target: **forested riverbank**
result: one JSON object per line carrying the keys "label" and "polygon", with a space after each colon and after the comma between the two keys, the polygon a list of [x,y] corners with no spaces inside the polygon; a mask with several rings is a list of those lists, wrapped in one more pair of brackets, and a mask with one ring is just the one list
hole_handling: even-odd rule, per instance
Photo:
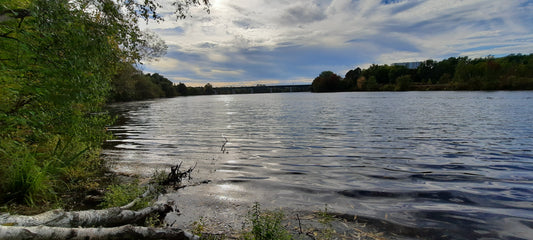
{"label": "forested riverbank", "polygon": [[[13,206],[38,206],[43,209],[55,207],[70,207],[84,194],[101,190],[106,186],[100,181],[108,168],[100,156],[102,142],[112,136],[105,129],[114,120],[101,109],[113,98],[124,97],[116,89],[129,90],[124,86],[115,85],[122,74],[131,74],[123,79],[128,83],[134,83],[147,92],[135,93],[131,100],[151,95],[152,82],[146,86],[146,78],[160,80],[159,75],[135,76],[139,72],[131,67],[146,59],[158,58],[166,52],[166,44],[153,33],[142,31],[138,25],[139,21],[151,19],[162,21],[161,16],[157,14],[159,3],[152,1],[111,1],[7,0],[0,3],[0,108],[0,199],[3,211],[14,211]],[[187,17],[189,7],[202,5],[208,7],[209,1],[188,1],[176,3],[176,18]],[[168,94],[157,91],[158,97]],[[160,84],[168,84],[163,79]]]}
{"label": "forested riverbank", "polygon": [[505,57],[499,57],[489,56],[484,58],[452,57],[440,61],[428,60],[421,62],[415,62],[419,67],[408,68],[406,63],[402,64],[382,65],[373,64],[365,70],[358,67],[347,72],[344,78],[330,71],[324,71],[312,81],[313,92],[361,91],[404,91],[415,90],[419,91],[434,90],[533,90],[533,54],[526,55],[520,54],[512,54]]}
{"label": "forested riverbank", "polygon": [[118,73],[114,75],[111,81],[111,92],[109,98],[109,102],[117,102],[134,101],[158,98],[168,98],[182,96],[207,95],[214,94],[213,86],[209,83],[202,87],[188,87],[183,83],[175,84],[165,77],[157,73],[149,74],[151,73],[146,74],[136,68],[130,64],[124,64]]}

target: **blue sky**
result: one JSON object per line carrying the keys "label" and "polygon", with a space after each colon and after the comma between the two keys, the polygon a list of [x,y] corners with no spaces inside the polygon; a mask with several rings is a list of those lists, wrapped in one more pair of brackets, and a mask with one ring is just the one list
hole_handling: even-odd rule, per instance
{"label": "blue sky", "polygon": [[202,86],[208,83],[218,86],[235,86],[265,84],[272,85],[309,83],[323,71],[330,70],[342,76],[349,70],[358,67],[365,68],[372,64],[384,64],[431,59],[439,60],[454,56],[484,57],[488,55],[502,56],[514,53],[533,54],[533,0],[347,0],[212,0],[210,15],[200,8],[191,10],[192,17],[176,21],[172,17],[161,23],[150,22],[144,27],[160,35],[168,46],[168,54],[157,61],[147,62],[141,67],[145,72],[157,72],[177,83],[182,82],[189,86]]}

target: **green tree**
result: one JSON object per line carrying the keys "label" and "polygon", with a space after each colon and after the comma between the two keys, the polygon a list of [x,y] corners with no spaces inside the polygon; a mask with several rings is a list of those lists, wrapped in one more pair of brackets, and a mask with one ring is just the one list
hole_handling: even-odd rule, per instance
{"label": "green tree", "polygon": [[[108,136],[104,130],[111,117],[100,113],[111,90],[111,78],[127,65],[140,62],[142,58],[158,57],[164,53],[165,47],[154,35],[141,31],[137,23],[141,19],[163,20],[157,13],[161,5],[152,0],[102,0],[96,1],[74,0],[3,0],[0,7],[0,114],[0,202],[24,202],[31,204],[53,200],[57,191],[87,186],[91,174],[104,166],[98,156],[102,141]],[[176,3],[176,17],[186,17],[189,6],[208,5],[208,1],[187,0]]]}
{"label": "green tree", "polygon": [[356,69],[350,70],[345,74],[345,78],[343,78],[347,81],[351,81],[351,83],[354,87],[355,86],[357,85],[357,81],[361,75],[361,71],[362,72],[361,68],[357,67]]}
{"label": "green tree", "polygon": [[368,80],[371,76],[375,77],[378,84],[387,84],[392,83],[393,80],[389,79],[389,70],[390,72],[389,66],[385,65],[382,65],[372,64],[369,68],[362,71],[362,75],[366,77]]}
{"label": "green tree", "polygon": [[151,81],[150,78],[140,75],[139,79],[136,81],[135,86],[135,100],[151,99],[156,98],[165,97],[165,94],[163,90],[156,84]]}
{"label": "green tree", "polygon": [[406,75],[410,75],[410,73],[409,69],[404,66],[389,66],[388,69],[388,78],[390,83],[392,83],[396,81],[399,77]]}
{"label": "green tree", "polygon": [[429,82],[434,83],[440,78],[437,74],[436,69],[437,62],[433,60],[430,59],[423,62],[422,63],[417,69],[417,74],[420,79],[421,82]]}
{"label": "green tree", "polygon": [[136,99],[136,85],[137,81],[141,74],[140,71],[135,68],[130,64],[122,64],[117,74],[115,74],[112,80],[111,100],[116,101],[131,101]]}
{"label": "green tree", "polygon": [[409,90],[409,89],[411,85],[411,76],[409,75],[405,75],[398,77],[396,80],[395,91],[405,91]]}
{"label": "green tree", "polygon": [[328,92],[339,91],[341,86],[341,77],[334,73],[330,71],[323,71],[320,75],[313,80],[312,85],[313,92]]}
{"label": "green tree", "polygon": [[177,94],[177,92],[173,85],[173,82],[169,80],[161,75],[157,73],[153,73],[155,74],[147,74],[147,75],[154,84],[158,85],[160,89],[164,92],[164,97],[175,97]]}

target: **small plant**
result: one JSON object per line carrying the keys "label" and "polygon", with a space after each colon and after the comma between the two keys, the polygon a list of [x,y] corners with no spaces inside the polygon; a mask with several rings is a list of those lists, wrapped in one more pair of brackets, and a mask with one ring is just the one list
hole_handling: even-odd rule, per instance
{"label": "small plant", "polygon": [[193,222],[193,226],[192,233],[201,237],[202,237],[202,233],[205,232],[205,227],[206,227],[203,216],[202,218],[201,216],[200,219],[197,221]]}
{"label": "small plant", "polygon": [[[133,201],[138,197],[142,195],[145,190],[145,188],[138,185],[137,182],[128,184],[112,185],[108,187],[106,192],[104,196],[104,200],[100,206],[104,208],[117,207],[123,206]],[[132,209],[140,209],[148,206],[148,201],[137,201]]]}
{"label": "small plant", "polygon": [[328,207],[326,203],[324,209],[325,210],[319,210],[317,214],[319,218],[319,222],[324,225],[331,225],[331,223],[333,220],[333,215],[328,212]]}
{"label": "small plant", "polygon": [[317,216],[318,214],[318,220],[323,226],[318,237],[320,238],[318,239],[332,239],[334,234],[335,234],[335,230],[333,229],[332,224],[334,217],[331,213],[328,212],[328,207],[326,203],[323,211],[318,211]]}
{"label": "small plant", "polygon": [[284,217],[283,213],[280,211],[261,211],[260,204],[256,202],[248,213],[248,220],[251,224],[252,228],[251,232],[244,234],[244,239],[262,240],[277,239],[292,239],[292,237],[288,231],[282,226],[282,221]]}
{"label": "small plant", "polygon": [[155,189],[155,193],[166,193],[166,190],[165,181],[167,181],[168,174],[169,173],[163,170],[156,170],[153,174],[150,179],[150,183]]}
{"label": "small plant", "polygon": [[160,227],[164,226],[164,222],[161,217],[158,213],[154,213],[145,219],[145,226],[150,227]]}

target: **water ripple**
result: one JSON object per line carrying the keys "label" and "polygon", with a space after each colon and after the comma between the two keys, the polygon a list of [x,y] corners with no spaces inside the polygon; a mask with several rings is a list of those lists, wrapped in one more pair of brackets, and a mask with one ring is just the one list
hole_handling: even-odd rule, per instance
{"label": "water ripple", "polygon": [[[250,193],[246,200],[282,207],[319,209],[328,203],[328,208],[342,216],[354,217],[399,233],[436,239],[530,239],[533,234],[533,126],[533,92],[410,92],[406,93],[268,94],[189,97],[119,104],[110,107],[120,115],[118,125],[108,127],[117,137],[106,143],[103,155],[114,160],[116,171],[137,171],[144,173],[147,168],[173,165],[182,161],[186,165],[197,165],[198,174],[224,185],[239,187],[240,191]],[[226,151],[220,151],[226,137]]]}

